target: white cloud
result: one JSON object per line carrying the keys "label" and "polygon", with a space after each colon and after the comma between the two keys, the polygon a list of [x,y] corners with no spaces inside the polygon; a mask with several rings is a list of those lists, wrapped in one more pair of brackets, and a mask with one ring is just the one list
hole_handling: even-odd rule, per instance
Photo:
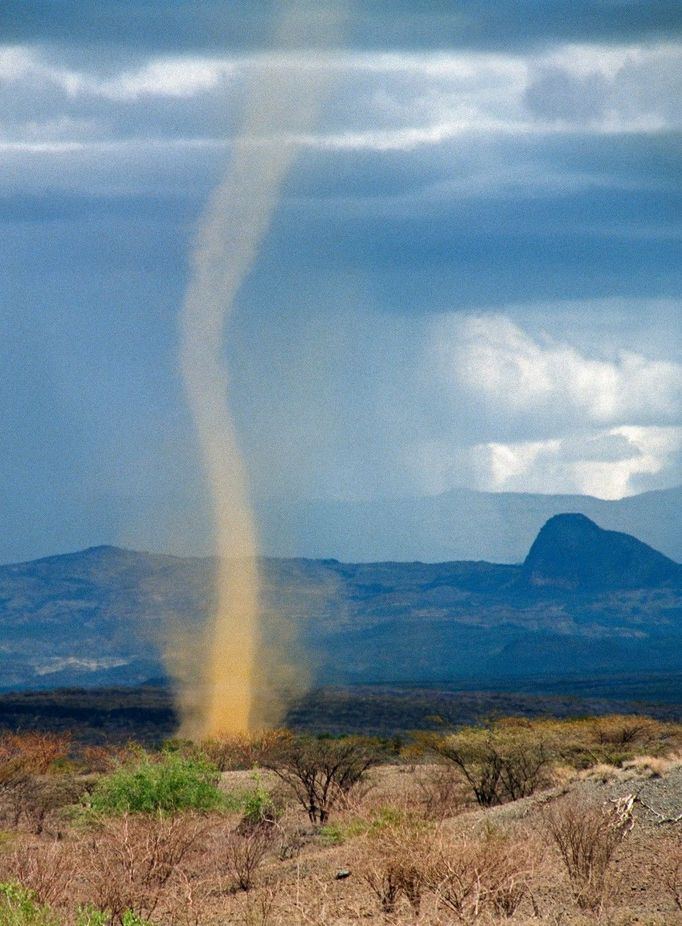
{"label": "white cloud", "polygon": [[[414,441],[406,452],[405,465],[424,492],[440,492],[459,485],[471,485],[481,490],[586,494],[615,499],[647,489],[678,483],[682,453],[682,365],[671,358],[677,356],[671,340],[667,359],[652,358],[632,349],[633,335],[618,327],[619,312],[607,323],[609,305],[597,303],[591,313],[581,312],[583,326],[601,308],[600,329],[592,318],[592,344],[587,346],[582,332],[576,331],[579,346],[571,342],[565,330],[561,338],[552,337],[541,328],[553,322],[551,311],[544,318],[536,306],[527,318],[528,329],[522,327],[505,314],[447,315],[431,321],[424,358],[424,415],[430,415],[430,434]],[[515,315],[523,317],[521,307],[516,307]]]}
{"label": "white cloud", "polygon": [[682,49],[679,44],[664,43],[650,47],[626,46],[610,48],[582,45],[561,47],[530,63],[530,77],[525,93],[526,104],[539,120],[553,124],[557,130],[579,126],[601,133],[634,132],[653,132],[677,128],[682,124]]}
{"label": "white cloud", "polygon": [[418,147],[437,144],[461,136],[473,133],[486,133],[509,134],[511,130],[518,132],[518,126],[515,130],[502,120],[483,119],[479,116],[462,115],[458,118],[437,122],[426,126],[379,130],[351,131],[323,135],[311,134],[297,137],[296,141],[306,146],[328,150],[373,151],[411,151]]}
{"label": "white cloud", "polygon": [[39,59],[36,53],[27,48],[19,46],[0,47],[0,81],[16,83],[26,78],[36,68]]}
{"label": "white cloud", "polygon": [[181,98],[193,97],[212,89],[222,80],[235,72],[235,62],[226,59],[188,56],[157,58],[141,64],[138,68],[124,70],[112,77],[106,78],[92,72],[54,65],[36,49],[20,46],[0,46],[0,81],[16,85],[29,80],[34,84],[54,85],[62,89],[69,98],[84,97],[101,97],[108,100],[119,101],[137,100],[146,96]]}
{"label": "white cloud", "polygon": [[25,83],[34,88],[40,87],[44,90],[50,89],[50,85],[57,86],[69,94],[76,91],[81,79],[78,73],[64,67],[53,65],[44,58],[39,51],[29,47],[19,46],[0,46],[0,81],[6,86],[10,86],[13,90]]}
{"label": "white cloud", "polygon": [[[177,137],[183,135],[188,100],[199,111],[222,84],[239,81],[255,69],[316,71],[332,77],[333,111],[337,124],[298,140],[312,147],[347,150],[411,150],[418,146],[434,146],[455,138],[477,134],[522,136],[582,132],[604,134],[619,132],[653,132],[682,127],[682,46],[669,43],[650,46],[560,46],[549,53],[511,54],[462,52],[407,54],[302,54],[231,57],[189,55],[157,57],[104,74],[93,68],[77,68],[52,61],[41,49],[21,46],[0,46],[0,82],[26,99],[24,118],[16,114],[16,125],[37,124],[32,109],[44,99],[53,121],[67,114],[73,119],[74,136],[64,141],[88,141],[78,134],[78,124],[99,105],[109,116],[119,108],[164,101],[179,108],[175,128],[165,127]],[[114,137],[118,130],[115,118],[110,129]],[[62,100],[54,99],[55,92],[62,93]]]}
{"label": "white cloud", "polygon": [[642,422],[668,423],[676,419],[682,405],[682,365],[674,362],[652,359],[633,351],[621,350],[611,359],[588,356],[571,345],[540,333],[533,337],[504,315],[483,315],[476,317],[449,316],[434,324],[433,346],[439,369],[445,381],[464,388],[498,411],[514,415],[557,415],[562,419],[579,415],[585,422],[623,424]]}
{"label": "white cloud", "polygon": [[113,79],[104,81],[85,81],[82,86],[87,91],[114,100],[135,100],[147,96],[157,96],[175,98],[187,98],[194,97],[213,89],[224,79],[233,75],[235,71],[234,63],[225,60],[204,58],[166,58],[154,60],[133,71],[125,72]]}
{"label": "white cloud", "polygon": [[[592,432],[587,443],[595,446],[581,458],[580,448],[585,442],[584,434],[571,434],[547,440],[507,443],[491,442],[473,446],[470,451],[472,470],[476,475],[477,488],[492,491],[508,491],[586,494],[609,499],[621,498],[640,490],[634,479],[661,475],[673,467],[682,449],[682,427],[624,427]],[[610,454],[607,446],[615,439],[622,443],[620,454]],[[600,442],[607,448],[602,459],[595,451]]]}

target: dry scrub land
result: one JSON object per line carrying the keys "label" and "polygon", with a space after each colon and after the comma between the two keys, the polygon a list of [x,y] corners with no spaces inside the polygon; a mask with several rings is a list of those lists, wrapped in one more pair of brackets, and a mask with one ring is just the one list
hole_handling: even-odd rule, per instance
{"label": "dry scrub land", "polygon": [[3,735],[0,744],[0,926],[141,926],[145,924],[243,924],[249,926],[324,924],[601,924],[665,926],[682,922],[682,727],[642,717],[613,716],[580,720],[504,720],[445,733],[415,734],[408,746],[354,738],[320,739],[277,732],[248,739],[213,740],[201,744],[173,741],[153,754],[138,747],[76,747],[67,736],[35,733]]}

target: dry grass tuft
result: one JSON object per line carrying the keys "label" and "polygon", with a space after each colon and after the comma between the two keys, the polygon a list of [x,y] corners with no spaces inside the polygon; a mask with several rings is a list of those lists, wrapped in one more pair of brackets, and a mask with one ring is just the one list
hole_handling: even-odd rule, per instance
{"label": "dry grass tuft", "polygon": [[455,816],[462,812],[468,804],[466,789],[466,784],[459,773],[447,765],[427,766],[416,775],[422,813],[426,819],[438,822]]}

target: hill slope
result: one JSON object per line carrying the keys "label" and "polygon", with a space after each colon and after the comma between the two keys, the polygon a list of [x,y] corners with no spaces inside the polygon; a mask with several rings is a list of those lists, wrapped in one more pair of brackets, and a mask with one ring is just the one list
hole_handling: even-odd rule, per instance
{"label": "hill slope", "polygon": [[673,584],[682,578],[682,567],[634,537],[624,533],[603,530],[582,514],[560,514],[549,519],[534,542],[523,565],[523,576],[530,585],[562,587],[568,589],[593,590],[646,588]]}
{"label": "hill slope", "polygon": [[[563,515],[546,523],[522,566],[498,565],[482,562],[344,564],[334,560],[264,560],[262,564],[265,617],[286,615],[298,626],[300,642],[298,658],[308,658],[318,683],[370,683],[501,682],[522,677],[676,671],[682,669],[682,567],[631,537],[601,529],[581,515]],[[212,561],[147,554],[100,546],[77,553],[0,568],[0,688],[9,689],[70,685],[135,684],[164,674],[161,650],[175,627],[196,627],[211,610]]]}

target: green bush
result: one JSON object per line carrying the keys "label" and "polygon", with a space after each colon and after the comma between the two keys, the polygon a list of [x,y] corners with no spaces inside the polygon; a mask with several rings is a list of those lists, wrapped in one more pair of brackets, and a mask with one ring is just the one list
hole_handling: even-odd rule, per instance
{"label": "green bush", "polygon": [[150,921],[148,921],[142,918],[136,913],[130,910],[128,910],[123,913],[121,920],[122,926],[153,926]]}
{"label": "green bush", "polygon": [[167,753],[154,762],[145,754],[133,764],[125,765],[99,780],[90,797],[89,804],[92,811],[105,815],[119,815],[127,813],[157,813],[172,814],[185,810],[208,811],[221,808],[225,802],[218,786],[220,774],[214,766],[201,757],[187,757],[174,753]]}
{"label": "green bush", "polygon": [[33,891],[27,889],[15,882],[1,882],[0,887],[0,926],[58,926],[58,922],[56,917],[49,907],[39,904]]}
{"label": "green bush", "polygon": [[275,820],[279,815],[271,794],[257,774],[254,774],[254,787],[244,794],[243,807],[244,822],[254,825]]}
{"label": "green bush", "polygon": [[270,792],[258,774],[254,773],[252,777],[254,783],[253,787],[244,789],[235,789],[224,795],[224,804],[227,809],[242,813],[244,823],[253,826],[263,823],[272,822],[276,820],[280,814],[280,810],[276,805]]}
{"label": "green bush", "polygon": [[109,926],[111,917],[104,911],[98,909],[92,905],[87,905],[79,908],[76,922],[78,926]]}
{"label": "green bush", "polygon": [[[76,922],[78,926],[109,926],[112,918],[109,913],[98,909],[92,905],[88,905],[79,909]],[[121,917],[121,922],[122,926],[154,926],[151,922],[142,918],[138,914],[131,910],[125,910]]]}

